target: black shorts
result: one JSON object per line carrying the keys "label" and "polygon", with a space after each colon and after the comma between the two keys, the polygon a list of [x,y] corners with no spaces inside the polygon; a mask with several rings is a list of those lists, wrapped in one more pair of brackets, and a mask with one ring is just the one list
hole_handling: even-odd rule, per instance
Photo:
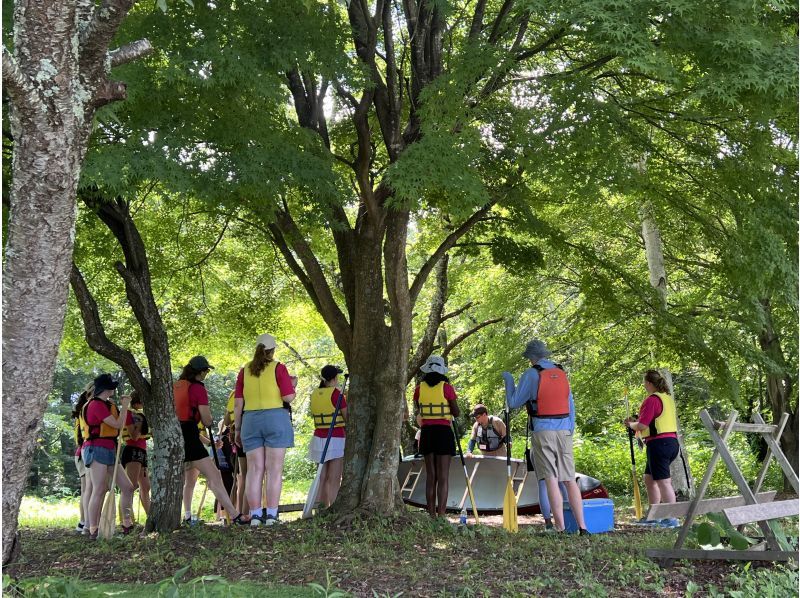
{"label": "black shorts", "polygon": [[667,437],[665,438],[658,438],[651,440],[646,443],[646,452],[647,460],[644,474],[650,474],[654,480],[670,479],[670,465],[678,455],[679,451],[679,446],[677,438]]}
{"label": "black shorts", "polygon": [[147,451],[137,447],[126,445],[122,451],[120,461],[122,466],[125,467],[128,463],[133,462],[140,463],[145,470],[148,467],[147,462]]}
{"label": "black shorts", "polygon": [[246,459],[246,453],[243,448],[243,447],[237,444],[235,444],[237,458],[242,459]]}
{"label": "black shorts", "polygon": [[420,448],[420,452],[424,455],[430,454],[455,456],[456,452],[455,439],[451,427],[443,425],[432,425],[421,427]]}
{"label": "black shorts", "polygon": [[200,439],[200,432],[195,422],[180,422],[184,441],[184,451],[185,453],[184,462],[197,461],[210,456],[205,446]]}

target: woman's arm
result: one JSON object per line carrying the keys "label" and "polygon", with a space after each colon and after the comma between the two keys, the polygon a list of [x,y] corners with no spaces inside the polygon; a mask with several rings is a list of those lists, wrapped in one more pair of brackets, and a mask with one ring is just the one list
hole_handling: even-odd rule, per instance
{"label": "woman's arm", "polygon": [[124,426],[127,419],[127,412],[130,402],[130,397],[122,396],[120,403],[120,412],[116,418],[109,414],[102,422],[109,426],[121,430]]}

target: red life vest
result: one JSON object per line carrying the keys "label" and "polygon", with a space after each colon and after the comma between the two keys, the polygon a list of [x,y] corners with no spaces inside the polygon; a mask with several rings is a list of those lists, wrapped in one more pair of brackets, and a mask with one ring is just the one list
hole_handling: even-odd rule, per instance
{"label": "red life vest", "polygon": [[191,382],[187,380],[179,380],[173,385],[174,403],[177,417],[180,422],[187,422],[191,421],[200,422],[200,415],[198,410],[190,405],[189,394],[189,389]]}
{"label": "red life vest", "polygon": [[565,372],[560,364],[556,364],[553,368],[543,368],[537,364],[533,366],[539,374],[539,384],[537,396],[537,411],[533,416],[539,418],[552,418],[556,419],[569,417],[569,404],[570,386]]}

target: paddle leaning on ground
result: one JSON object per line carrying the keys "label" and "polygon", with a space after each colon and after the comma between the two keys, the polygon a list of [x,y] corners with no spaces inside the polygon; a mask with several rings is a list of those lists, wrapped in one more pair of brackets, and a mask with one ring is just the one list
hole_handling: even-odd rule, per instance
{"label": "paddle leaning on ground", "polygon": [[[108,491],[102,510],[98,528],[98,535],[101,539],[110,540],[113,536],[115,532],[116,522],[116,497],[115,488],[117,476],[119,469],[122,444],[121,438],[117,438],[117,442],[115,464],[112,473]],[[126,420],[128,408],[125,404],[121,411],[120,421],[125,422]]]}
{"label": "paddle leaning on ground", "polygon": [[[643,509],[637,475],[634,448],[634,440],[635,432],[625,425],[628,434],[632,469],[631,472],[633,486],[634,502],[635,516],[637,521],[643,519]],[[630,417],[630,411],[627,386],[624,390],[626,417]]]}
{"label": "paddle leaning on ground", "polygon": [[459,435],[455,419],[451,420],[452,428],[458,450],[459,455],[462,465],[465,477],[465,481],[468,491],[472,507],[473,514],[476,524],[480,524],[477,506],[471,482],[467,471],[466,464],[462,449]]}
{"label": "paddle leaning on ground", "polygon": [[326,456],[336,422],[349,379],[349,374],[345,374],[343,387],[337,399],[331,422],[316,474],[309,491],[302,513],[302,519],[310,518],[319,490],[319,486]]}
{"label": "paddle leaning on ground", "polygon": [[506,451],[507,473],[507,483],[504,497],[503,508],[503,528],[511,532],[518,532],[517,507],[517,502],[516,495],[513,489],[513,484],[511,468],[510,422],[508,405],[506,405],[505,415],[506,431]]}

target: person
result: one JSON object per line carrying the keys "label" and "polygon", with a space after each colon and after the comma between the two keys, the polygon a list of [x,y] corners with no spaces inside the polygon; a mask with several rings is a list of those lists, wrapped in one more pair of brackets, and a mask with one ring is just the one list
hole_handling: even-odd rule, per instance
{"label": "person", "polygon": [[552,512],[556,532],[565,530],[563,504],[558,483],[562,481],[567,491],[567,497],[581,535],[589,534],[585,524],[581,493],[575,477],[573,450],[573,437],[575,421],[574,400],[567,376],[562,367],[547,358],[552,355],[543,341],[534,338],[526,346],[522,356],[530,361],[531,367],[524,372],[508,403],[509,409],[517,409],[530,402],[533,416],[531,420],[535,471],[539,480],[544,480]]}
{"label": "person", "polygon": [[[220,474],[201,440],[198,423],[202,423],[209,430],[212,422],[207,392],[203,382],[212,368],[205,356],[199,355],[192,358],[182,371],[178,380],[174,385],[174,399],[176,411],[184,439],[185,465],[186,469],[194,469],[203,474],[211,491],[230,515],[234,524],[247,525],[250,521],[234,507],[226,491]],[[186,492],[187,484],[184,483],[184,504],[186,508]],[[191,522],[191,497],[189,503],[189,519]],[[190,477],[196,479],[193,473],[187,475],[187,482]]]}
{"label": "person", "polygon": [[150,437],[148,423],[143,411],[143,403],[135,389],[130,396],[130,404],[131,424],[122,429],[122,437],[125,445],[122,451],[120,462],[134,487],[134,492],[138,487],[140,501],[146,514],[149,513],[150,503],[150,483],[148,475],[147,450],[147,441]]}
{"label": "person", "polygon": [[[294,433],[288,408],[295,397],[296,377],[290,376],[285,365],[275,360],[276,339],[267,333],[258,336],[253,358],[239,371],[235,389],[235,413],[236,443],[242,446],[246,452],[248,473],[246,483],[246,493],[251,515],[251,526],[277,524],[280,497],[282,486],[282,473],[286,450],[294,446]],[[261,489],[266,477],[266,505],[262,505]]]}
{"label": "person", "polygon": [[455,391],[446,375],[448,370],[442,357],[432,354],[420,369],[424,376],[415,388],[413,398],[415,411],[421,418],[420,450],[424,457],[426,472],[426,497],[427,511],[431,517],[444,517],[447,505],[449,471],[452,457],[456,454],[455,437],[451,427],[451,420],[460,414]]}
{"label": "person", "polygon": [[233,497],[236,502],[237,508],[242,512],[248,512],[250,511],[246,496],[247,457],[243,447],[235,441],[237,437],[235,423],[235,389],[230,392],[224,420],[230,431],[229,434],[232,444],[232,448],[234,455],[234,469],[236,480],[236,496]]}
{"label": "person", "polygon": [[[85,404],[82,411],[82,419],[86,422],[87,436],[83,442],[81,453],[82,461],[88,469],[92,487],[88,508],[89,539],[97,539],[100,517],[105,495],[109,488],[108,480],[114,472],[116,460],[116,448],[121,428],[133,420],[126,411],[125,417],[111,400],[118,384],[109,374],[102,374],[93,380],[94,389],[91,397]],[[127,535],[133,530],[132,515],[133,485],[123,469],[117,469],[116,482],[120,489],[120,506],[123,515],[122,532]],[[129,397],[122,397],[120,404],[123,410],[127,409],[130,401]]]}
{"label": "person", "polygon": [[[219,423],[217,436],[215,440],[215,448],[218,466],[225,488],[232,501],[235,500],[232,494],[234,478],[233,471],[233,460],[235,457],[230,439],[230,429],[222,419]],[[221,506],[218,500],[215,500],[214,509],[218,520],[223,518],[221,514]]]}
{"label": "person", "polygon": [[345,432],[347,413],[346,399],[339,388],[339,375],[343,370],[333,365],[325,365],[321,371],[321,381],[319,387],[313,391],[310,403],[310,409],[315,428],[312,440],[309,446],[308,458],[316,464],[320,463],[327,440],[334,413],[338,403],[339,409],[334,427],[331,434],[320,479],[317,501],[328,507],[334,502],[340,488],[344,462]]}
{"label": "person", "polygon": [[488,410],[484,405],[479,403],[473,409],[470,415],[475,419],[472,429],[467,452],[465,457],[472,457],[474,448],[477,445],[483,456],[505,456],[506,450],[506,426],[502,420],[488,414]]}
{"label": "person", "polygon": [[[650,369],[644,375],[643,384],[648,395],[639,409],[638,418],[628,417],[623,421],[635,433],[639,433],[646,445],[646,463],[644,479],[650,505],[664,503],[676,503],[676,496],[671,482],[670,465],[679,454],[679,446],[677,436],[677,416],[675,403],[670,394],[667,382],[658,370]],[[656,524],[666,527],[678,527],[681,523],[675,518],[668,518],[658,521],[641,521],[646,524]]]}
{"label": "person", "polygon": [[88,437],[88,427],[81,416],[83,408],[91,397],[94,388],[93,381],[84,387],[70,416],[75,420],[74,429],[74,435],[76,446],[76,450],[74,454],[74,462],[79,476],[80,486],[79,517],[79,521],[74,530],[80,534],[89,534],[89,529],[86,524],[88,520],[88,505],[92,491],[91,480],[81,456],[81,452],[84,439]]}

